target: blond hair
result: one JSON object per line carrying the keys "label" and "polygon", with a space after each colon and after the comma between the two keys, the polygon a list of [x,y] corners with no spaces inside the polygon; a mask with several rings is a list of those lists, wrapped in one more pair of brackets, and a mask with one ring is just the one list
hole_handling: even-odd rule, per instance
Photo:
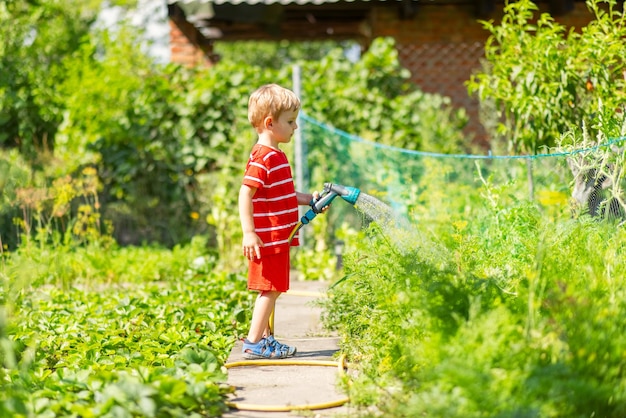
{"label": "blond hair", "polygon": [[250,96],[248,104],[248,118],[253,127],[257,128],[261,127],[263,122],[266,117],[270,116],[276,119],[279,118],[282,113],[287,110],[297,111],[300,107],[300,100],[292,91],[275,84],[268,84],[259,88]]}

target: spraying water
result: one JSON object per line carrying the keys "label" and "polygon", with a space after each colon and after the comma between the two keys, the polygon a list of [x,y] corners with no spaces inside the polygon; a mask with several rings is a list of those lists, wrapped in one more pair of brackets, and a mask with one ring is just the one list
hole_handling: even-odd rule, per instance
{"label": "spraying water", "polygon": [[391,207],[374,197],[365,193],[361,192],[355,203],[355,208],[361,212],[371,220],[380,225],[382,229],[386,232],[392,227],[395,226],[396,218]]}
{"label": "spraying water", "polygon": [[383,232],[398,249],[404,252],[410,247],[412,241],[416,241],[417,233],[406,218],[397,213],[387,204],[372,196],[365,193],[361,192],[355,202],[355,208],[369,219],[377,224]]}
{"label": "spraying water", "polygon": [[396,212],[388,205],[376,198],[363,192],[356,188],[332,183],[324,183],[324,189],[317,199],[311,202],[311,208],[301,219],[292,231],[289,237],[290,242],[301,227],[309,223],[320,213],[337,197],[351,204],[369,220],[376,223],[383,233],[395,247],[405,254],[419,246],[417,242],[420,236],[405,217]]}

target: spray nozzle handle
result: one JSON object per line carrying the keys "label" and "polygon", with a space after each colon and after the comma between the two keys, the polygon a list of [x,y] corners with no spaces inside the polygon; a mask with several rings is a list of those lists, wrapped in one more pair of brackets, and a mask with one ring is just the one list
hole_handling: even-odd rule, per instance
{"label": "spray nozzle handle", "polygon": [[325,189],[320,195],[317,199],[313,199],[311,202],[311,207],[313,211],[317,214],[321,213],[325,207],[329,205],[336,196],[337,198],[337,193]]}

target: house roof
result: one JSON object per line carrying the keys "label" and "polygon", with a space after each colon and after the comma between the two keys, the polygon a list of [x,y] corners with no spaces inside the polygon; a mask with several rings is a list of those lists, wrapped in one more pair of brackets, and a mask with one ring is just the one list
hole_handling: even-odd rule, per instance
{"label": "house roof", "polygon": [[[232,41],[238,40],[315,39],[357,39],[367,37],[366,19],[375,3],[398,7],[408,1],[393,0],[389,1],[381,0],[168,0],[170,16],[175,19],[183,19],[192,24],[205,39]],[[411,3],[415,0],[407,0]]]}
{"label": "house roof", "polygon": [[[496,6],[503,7],[507,0],[167,0],[170,18],[192,24],[207,41],[218,39],[222,40],[303,39],[313,39],[344,38],[359,39],[368,38],[368,17],[373,8],[395,8],[401,18],[412,18],[423,5],[442,5],[459,4],[472,5],[477,18],[487,18]],[[544,0],[549,6],[553,16],[561,15],[571,10],[575,1],[583,2],[585,0]]]}
{"label": "house roof", "polygon": [[[384,0],[168,0],[168,4],[172,4],[176,3],[184,7],[188,5],[195,7],[199,5],[222,4],[231,4],[235,5],[242,4],[276,4],[276,3],[285,5],[288,4],[313,4],[317,5],[330,3],[347,2],[365,2],[386,1]],[[394,0],[398,2],[402,0]]]}

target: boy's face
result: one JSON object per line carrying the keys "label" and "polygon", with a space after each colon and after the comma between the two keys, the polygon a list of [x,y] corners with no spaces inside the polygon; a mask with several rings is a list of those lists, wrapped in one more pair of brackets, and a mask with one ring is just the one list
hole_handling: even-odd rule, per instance
{"label": "boy's face", "polygon": [[269,129],[271,130],[273,139],[277,143],[286,143],[290,142],[292,135],[298,127],[296,121],[299,111],[286,110],[276,119],[272,119]]}

